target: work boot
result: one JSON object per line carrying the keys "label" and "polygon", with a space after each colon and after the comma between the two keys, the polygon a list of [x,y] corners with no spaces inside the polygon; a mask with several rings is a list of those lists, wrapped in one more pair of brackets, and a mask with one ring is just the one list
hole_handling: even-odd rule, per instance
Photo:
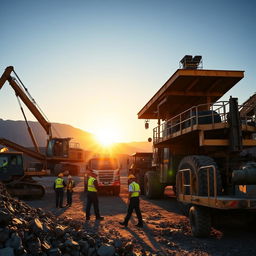
{"label": "work boot", "polygon": [[143,223],[139,223],[134,226],[138,227],[143,228]]}
{"label": "work boot", "polygon": [[100,216],[95,219],[100,221],[105,219],[104,218],[104,217]]}
{"label": "work boot", "polygon": [[119,222],[119,224],[125,227],[127,227],[127,223],[125,222]]}

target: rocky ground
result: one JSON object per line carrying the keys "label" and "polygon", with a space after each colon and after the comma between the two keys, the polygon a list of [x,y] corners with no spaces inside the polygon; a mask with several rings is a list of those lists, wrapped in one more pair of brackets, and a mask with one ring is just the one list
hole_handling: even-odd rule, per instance
{"label": "rocky ground", "polygon": [[[46,186],[47,193],[43,199],[23,202],[13,199],[1,193],[0,208],[0,255],[63,255],[67,256],[80,255],[195,255],[240,255],[256,255],[255,232],[230,226],[220,229],[212,229],[211,237],[204,239],[192,238],[188,220],[181,213],[174,197],[167,197],[165,199],[148,201],[142,196],[141,205],[145,227],[141,229],[134,226],[137,222],[135,216],[130,222],[128,228],[121,227],[118,222],[123,220],[127,207],[127,180],[122,176],[122,188],[120,198],[109,195],[99,195],[101,214],[106,218],[101,222],[95,221],[93,217],[90,222],[85,222],[85,212],[86,198],[83,191],[83,183],[81,178],[75,177],[77,185],[73,197],[74,201],[71,208],[55,209],[54,204],[54,194],[52,187],[54,178],[42,178],[40,182]],[[165,192],[171,196],[171,190]]]}

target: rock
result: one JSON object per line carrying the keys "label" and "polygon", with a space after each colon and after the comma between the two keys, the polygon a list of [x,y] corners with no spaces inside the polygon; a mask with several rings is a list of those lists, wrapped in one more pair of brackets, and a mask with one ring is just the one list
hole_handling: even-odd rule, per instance
{"label": "rock", "polygon": [[38,254],[42,253],[41,246],[41,242],[39,238],[36,238],[35,240],[28,243],[28,248],[31,254],[34,255],[40,255]]}
{"label": "rock", "polygon": [[29,222],[29,225],[32,231],[36,233],[42,232],[43,230],[43,226],[41,222],[38,218],[36,218],[32,220]]}
{"label": "rock", "polygon": [[12,221],[13,225],[22,225],[23,223],[20,219],[16,218],[13,218]]}
{"label": "rock", "polygon": [[47,252],[48,256],[61,256],[62,255],[61,251],[57,248],[52,248],[54,249],[51,249]]}
{"label": "rock", "polygon": [[89,248],[88,251],[88,256],[96,256],[97,254],[97,252],[95,248]]}
{"label": "rock", "polygon": [[128,242],[125,246],[124,250],[126,254],[127,253],[131,253],[133,251],[133,247],[134,247],[132,243],[130,242]]}
{"label": "rock", "polygon": [[50,227],[48,227],[50,226],[45,223],[43,223],[43,231],[46,233],[48,233],[52,231]]}
{"label": "rock", "polygon": [[9,239],[10,231],[8,228],[0,228],[0,242],[4,242]]}
{"label": "rock", "polygon": [[114,245],[117,249],[118,248],[122,247],[123,243],[121,239],[115,239],[114,241]]}
{"label": "rock", "polygon": [[89,248],[89,243],[87,241],[81,240],[77,243],[79,243],[81,249],[80,249],[82,253],[87,254],[87,252]]}
{"label": "rock", "polygon": [[0,255],[3,256],[15,256],[13,248],[7,247],[6,248],[0,249]]}
{"label": "rock", "polygon": [[43,241],[41,245],[43,251],[49,251],[51,249],[51,245],[46,241]]}
{"label": "rock", "polygon": [[61,225],[57,225],[55,229],[56,236],[58,237],[62,237],[65,233],[66,231],[66,227],[65,227]]}
{"label": "rock", "polygon": [[80,256],[80,252],[78,251],[73,251],[75,250],[71,251],[70,255],[71,253],[71,256]]}
{"label": "rock", "polygon": [[106,245],[101,245],[99,249],[97,251],[98,255],[101,256],[113,256],[115,252],[115,248],[111,245],[105,244]]}
{"label": "rock", "polygon": [[91,237],[88,237],[88,242],[90,247],[94,247],[96,243],[95,241],[96,240]]}
{"label": "rock", "polygon": [[12,218],[11,214],[7,209],[1,208],[0,211],[0,225],[4,226],[8,225]]}
{"label": "rock", "polygon": [[69,239],[65,241],[64,245],[67,247],[77,250],[81,249],[80,248],[79,244],[75,241],[70,239]]}
{"label": "rock", "polygon": [[22,251],[23,249],[22,241],[19,235],[18,236],[18,232],[17,234],[16,232],[12,234],[10,239],[7,241],[6,242],[5,246],[8,247],[10,247],[18,251]]}

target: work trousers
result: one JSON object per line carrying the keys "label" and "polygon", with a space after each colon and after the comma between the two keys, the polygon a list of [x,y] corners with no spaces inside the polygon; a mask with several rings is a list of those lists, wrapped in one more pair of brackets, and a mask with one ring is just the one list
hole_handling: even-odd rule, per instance
{"label": "work trousers", "polygon": [[87,193],[87,197],[86,214],[86,218],[89,219],[90,217],[90,213],[91,205],[93,204],[95,214],[96,218],[99,218],[100,217],[99,208],[99,204],[98,199],[97,192],[92,192],[88,191]]}
{"label": "work trousers", "polygon": [[138,219],[138,223],[141,224],[143,223],[142,217],[140,209],[140,206],[139,197],[131,197],[130,199],[130,203],[129,203],[127,215],[126,215],[124,223],[127,225],[131,216],[133,212],[134,209],[135,211]]}
{"label": "work trousers", "polygon": [[57,209],[59,207],[63,207],[63,202],[64,188],[57,188],[55,189],[56,197],[56,205]]}
{"label": "work trousers", "polygon": [[73,191],[67,190],[67,204],[71,206],[72,204],[72,197]]}

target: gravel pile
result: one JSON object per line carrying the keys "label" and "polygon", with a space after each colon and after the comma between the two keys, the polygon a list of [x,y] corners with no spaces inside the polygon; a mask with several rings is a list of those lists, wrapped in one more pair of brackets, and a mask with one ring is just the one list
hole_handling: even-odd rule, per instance
{"label": "gravel pile", "polygon": [[138,255],[133,252],[134,247],[133,243],[120,238],[112,239],[108,238],[108,235],[94,234],[89,231],[83,223],[67,218],[58,218],[51,213],[47,212],[40,208],[32,208],[22,201],[12,198],[6,191],[4,185],[0,183],[0,256],[28,255],[57,256],[109,256],[118,255],[129,256]]}

